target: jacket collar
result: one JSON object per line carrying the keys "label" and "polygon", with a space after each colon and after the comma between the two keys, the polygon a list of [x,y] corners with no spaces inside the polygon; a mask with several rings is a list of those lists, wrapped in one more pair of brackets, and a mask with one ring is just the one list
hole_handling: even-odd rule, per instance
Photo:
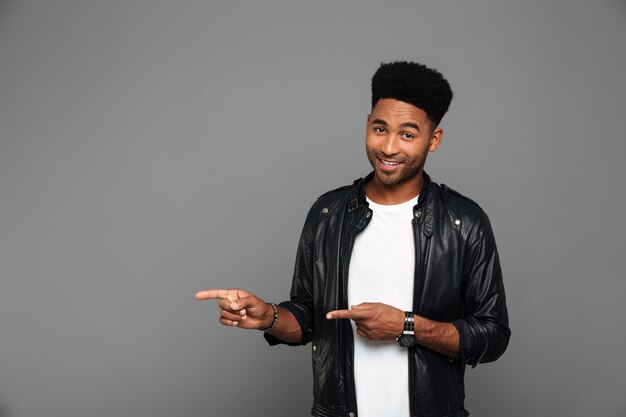
{"label": "jacket collar", "polygon": [[[360,178],[353,183],[357,186],[357,205],[363,205],[367,206],[365,191],[364,189],[366,184],[374,177],[374,171],[372,171],[364,178]],[[414,209],[422,208],[428,199],[429,193],[431,186],[431,180],[429,175],[423,170],[423,181],[422,188],[419,195],[417,204]],[[350,209],[350,203],[349,206]]]}
{"label": "jacket collar", "polygon": [[[424,179],[417,203],[413,208],[414,216],[419,219],[423,217],[423,233],[428,237],[432,236],[432,232],[434,211],[434,199],[432,193],[432,186],[430,176],[423,170],[423,179]],[[368,207],[364,189],[366,184],[374,177],[374,170],[364,178],[357,179],[354,183],[356,192],[350,200],[347,207],[348,212],[354,212],[360,207]]]}

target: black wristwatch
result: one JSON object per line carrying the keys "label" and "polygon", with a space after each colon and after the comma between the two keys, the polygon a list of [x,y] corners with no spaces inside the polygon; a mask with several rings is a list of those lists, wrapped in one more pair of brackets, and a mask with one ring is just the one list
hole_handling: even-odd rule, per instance
{"label": "black wristwatch", "polygon": [[411,312],[405,312],[404,328],[402,334],[399,335],[396,340],[400,346],[405,347],[410,347],[414,346],[417,342],[414,333],[414,314]]}

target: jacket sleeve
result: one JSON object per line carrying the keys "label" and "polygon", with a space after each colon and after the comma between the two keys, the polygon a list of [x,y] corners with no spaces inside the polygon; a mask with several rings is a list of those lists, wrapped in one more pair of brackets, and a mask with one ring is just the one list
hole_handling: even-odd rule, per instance
{"label": "jacket sleeve", "polygon": [[470,227],[466,241],[463,270],[463,293],[464,313],[463,317],[452,322],[460,334],[460,360],[474,367],[481,363],[494,361],[502,355],[507,347],[511,333],[509,327],[507,310],[501,269],[495,241],[489,220],[485,213],[483,211]]}
{"label": "jacket sleeve", "polygon": [[311,212],[310,212],[302,232],[298,246],[290,295],[290,300],[282,302],[279,305],[292,313],[301,327],[302,337],[300,343],[293,343],[287,342],[265,332],[264,337],[270,345],[285,344],[292,346],[305,345],[312,339],[313,295],[313,279],[314,257],[314,249],[310,231],[308,226],[311,222]]}

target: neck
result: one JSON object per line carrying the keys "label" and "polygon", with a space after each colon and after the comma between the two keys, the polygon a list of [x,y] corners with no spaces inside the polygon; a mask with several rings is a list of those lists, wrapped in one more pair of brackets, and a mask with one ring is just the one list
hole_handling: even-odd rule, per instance
{"label": "neck", "polygon": [[389,185],[382,183],[376,175],[365,185],[365,192],[369,199],[379,204],[388,205],[400,204],[418,196],[420,194],[424,180],[423,171],[421,171],[416,175],[408,180],[398,184]]}

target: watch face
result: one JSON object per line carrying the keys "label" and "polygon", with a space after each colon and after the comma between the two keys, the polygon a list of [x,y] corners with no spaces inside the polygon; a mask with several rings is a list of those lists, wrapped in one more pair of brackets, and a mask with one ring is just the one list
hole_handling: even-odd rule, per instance
{"label": "watch face", "polygon": [[416,344],[416,340],[414,336],[414,335],[407,334],[403,334],[399,336],[397,340],[400,346],[406,347],[410,347],[415,345]]}

